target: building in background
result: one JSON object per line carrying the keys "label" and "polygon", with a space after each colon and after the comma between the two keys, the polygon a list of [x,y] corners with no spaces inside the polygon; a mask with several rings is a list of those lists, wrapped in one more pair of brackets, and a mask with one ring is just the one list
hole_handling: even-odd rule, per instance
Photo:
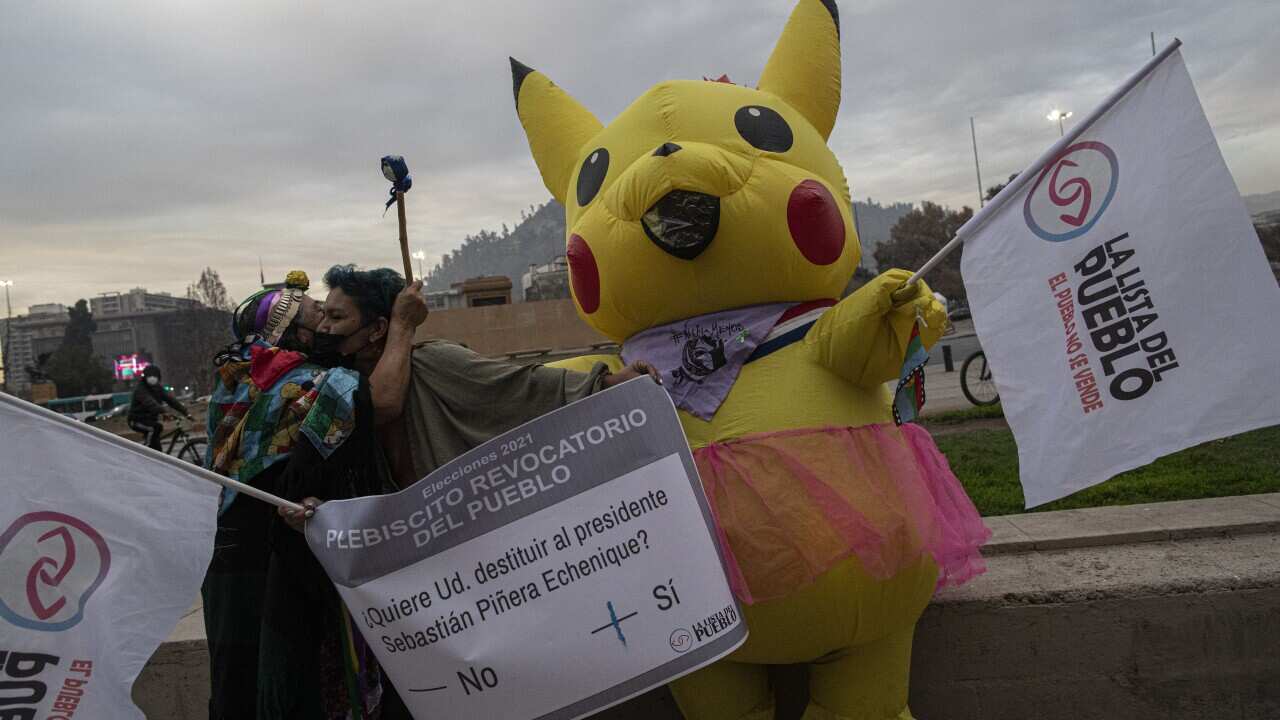
{"label": "building in background", "polygon": [[156,363],[164,367],[163,358],[167,347],[161,325],[164,318],[175,311],[163,312],[139,313],[109,315],[104,317],[94,316],[97,328],[92,337],[93,352],[111,366],[118,380],[126,380],[130,378],[122,377],[117,362],[128,362],[128,358],[136,356],[148,363]]}
{"label": "building in background", "polygon": [[529,271],[522,275],[522,295],[525,302],[570,298],[569,267],[566,256],[560,255],[548,263],[540,265],[529,265]]}
{"label": "building in background", "polygon": [[[174,324],[180,312],[204,308],[198,301],[162,293],[150,293],[142,287],[125,292],[105,293],[91,299],[89,305],[96,328],[91,338],[93,351],[112,372],[121,387],[127,386],[141,368],[153,363],[165,368],[190,364],[182,361],[184,348],[176,347],[177,343],[190,340],[177,340]],[[9,393],[31,397],[33,379],[27,368],[38,368],[42,357],[52,353],[61,346],[69,320],[68,307],[62,304],[31,305],[27,315],[14,317],[11,330],[0,319],[0,343],[8,336],[9,347],[4,347]],[[175,378],[166,371],[166,381],[190,382],[197,372],[192,371]],[[219,341],[227,341],[219,335]]]}
{"label": "building in background", "polygon": [[33,379],[27,369],[38,366],[40,358],[55,351],[62,343],[69,317],[67,307],[61,304],[40,304],[29,307],[27,315],[15,316],[10,327],[8,321],[0,320],[0,342],[8,341],[4,351],[9,392],[26,397],[30,394]]}
{"label": "building in background", "polygon": [[512,284],[510,278],[503,276],[481,276],[451,284],[450,290],[426,292],[425,297],[430,311],[438,311],[498,305],[512,304]]}
{"label": "building in background", "polygon": [[166,293],[152,293],[143,288],[135,288],[127,292],[104,293],[90,300],[90,308],[97,327],[92,337],[93,351],[109,365],[118,381],[127,382],[133,379],[137,371],[149,364],[154,363],[164,367],[169,351],[165,326],[172,313],[202,307],[195,299],[177,297]]}
{"label": "building in background", "polygon": [[90,300],[90,309],[95,319],[112,316],[133,315],[158,312],[169,312],[197,307],[200,303],[193,299],[177,297],[166,293],[151,293],[143,288],[135,288],[125,293],[115,292],[102,294]]}
{"label": "building in background", "polygon": [[463,299],[465,308],[512,304],[512,282],[508,276],[482,276],[468,279],[460,283],[454,283],[452,287],[459,291]]}
{"label": "building in background", "polygon": [[426,292],[425,296],[428,307],[430,311],[439,311],[457,309],[466,307],[465,302],[460,290],[456,288],[452,288],[448,290]]}

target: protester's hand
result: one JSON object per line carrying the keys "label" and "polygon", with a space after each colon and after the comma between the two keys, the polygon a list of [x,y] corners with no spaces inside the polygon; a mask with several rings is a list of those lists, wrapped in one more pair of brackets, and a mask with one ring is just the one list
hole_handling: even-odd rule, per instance
{"label": "protester's hand", "polygon": [[659,385],[663,384],[660,371],[649,363],[638,360],[621,369],[617,372],[606,375],[603,379],[603,387],[608,388],[629,380],[646,375],[650,376]]}
{"label": "protester's hand", "polygon": [[277,513],[290,527],[299,532],[303,532],[305,527],[305,521],[313,515],[316,508],[323,502],[314,497],[308,497],[300,501],[305,510],[296,510],[291,508],[281,507],[277,507]]}
{"label": "protester's hand", "polygon": [[410,328],[417,328],[427,319],[429,312],[425,297],[422,294],[422,281],[418,280],[405,287],[397,296],[392,309],[391,318],[393,323],[400,323]]}

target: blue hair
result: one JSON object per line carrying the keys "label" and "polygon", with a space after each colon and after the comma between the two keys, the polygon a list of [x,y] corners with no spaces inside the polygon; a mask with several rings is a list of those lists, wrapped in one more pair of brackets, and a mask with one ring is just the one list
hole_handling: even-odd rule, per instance
{"label": "blue hair", "polygon": [[406,286],[405,280],[399,273],[389,268],[378,268],[370,270],[360,270],[354,264],[332,266],[324,275],[324,283],[330,289],[340,289],[353,300],[360,312],[362,323],[368,323],[377,318],[390,318],[392,308],[396,297]]}

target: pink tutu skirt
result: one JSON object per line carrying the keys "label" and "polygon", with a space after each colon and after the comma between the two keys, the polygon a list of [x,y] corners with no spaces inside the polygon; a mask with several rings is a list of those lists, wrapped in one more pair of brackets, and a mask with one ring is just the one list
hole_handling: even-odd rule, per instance
{"label": "pink tutu skirt", "polygon": [[961,583],[986,570],[979,551],[991,534],[927,431],[913,424],[791,430],[751,435],[694,450],[694,457],[718,527],[734,591],[747,604],[784,596],[851,556],[856,556],[864,570],[876,578],[887,579],[915,563],[927,552],[939,567],[938,587]]}

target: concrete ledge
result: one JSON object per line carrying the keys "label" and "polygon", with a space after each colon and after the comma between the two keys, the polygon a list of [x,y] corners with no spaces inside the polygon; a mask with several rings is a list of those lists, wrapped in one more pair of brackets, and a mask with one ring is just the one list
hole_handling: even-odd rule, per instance
{"label": "concrete ledge", "polygon": [[983,551],[985,556],[1019,552],[1186,539],[1219,536],[1236,536],[1253,533],[1280,532],[1280,493],[1059,511],[983,518],[994,535]]}
{"label": "concrete ledge", "polygon": [[[1280,718],[1280,493],[1272,494],[986,518],[995,536],[985,551],[989,572],[964,586],[940,593],[923,615],[917,630],[912,681],[912,707],[918,717],[948,720],[1077,720],[1081,718]],[[154,656],[134,686],[134,699],[153,720],[183,720],[207,716],[208,668],[200,614],[196,607]],[[668,692],[657,690],[597,716],[614,720],[680,718]],[[785,697],[778,718],[798,718],[806,695],[803,671],[780,667],[774,676]]]}
{"label": "concrete ledge", "polygon": [[1280,718],[1280,535],[1269,533],[1227,537],[1181,539],[1131,545],[1063,549],[994,556],[986,575],[957,590],[941,594],[924,614],[917,630],[913,671],[913,708],[924,718],[1037,718],[1045,720],[1088,718]]}

